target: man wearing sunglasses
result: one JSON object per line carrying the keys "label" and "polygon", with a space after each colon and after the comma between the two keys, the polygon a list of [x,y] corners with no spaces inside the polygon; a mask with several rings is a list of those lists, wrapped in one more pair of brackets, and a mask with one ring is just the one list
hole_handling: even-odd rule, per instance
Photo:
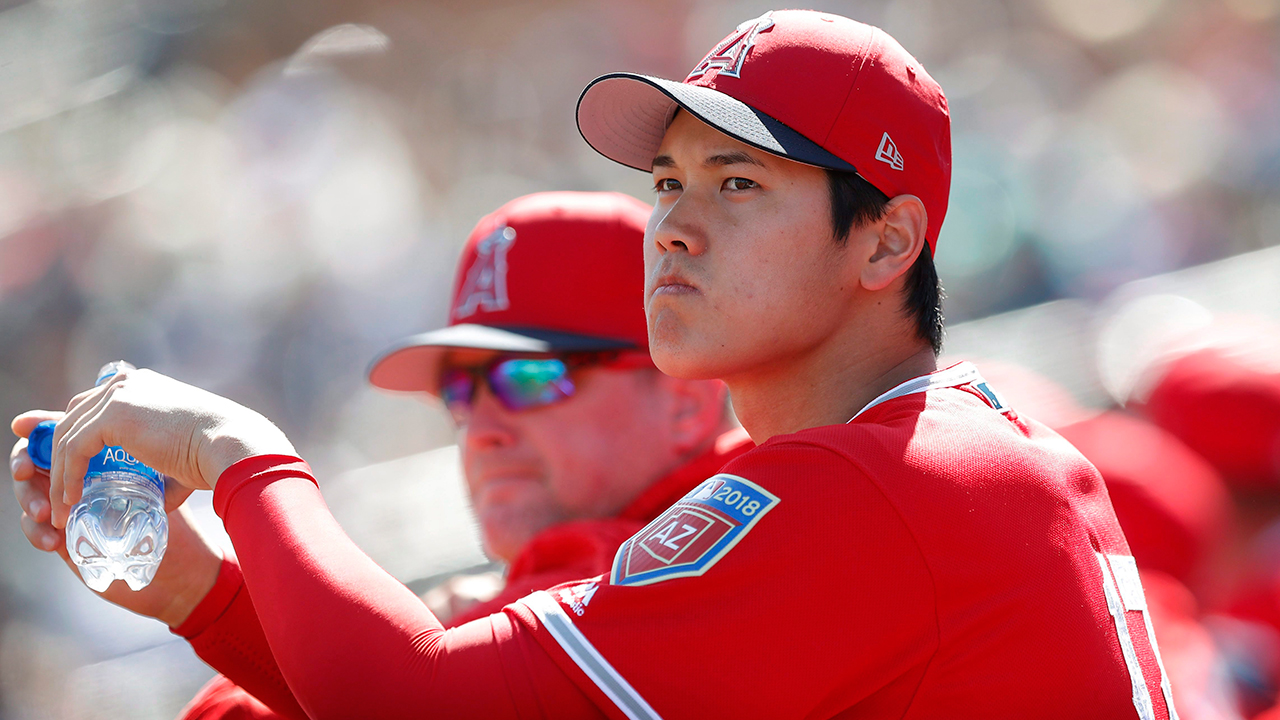
{"label": "man wearing sunglasses", "polygon": [[733,426],[722,382],[674,379],[658,372],[649,356],[643,296],[642,247],[650,206],[618,193],[541,193],[514,200],[478,222],[461,254],[448,327],[407,338],[384,352],[370,365],[369,382],[385,390],[429,394],[442,400],[457,426],[464,474],[486,552],[510,567],[504,591],[451,619],[456,624],[494,612],[534,590],[606,572],[618,545],[704,478],[752,445],[747,435]]}
{"label": "man wearing sunglasses", "polygon": [[[51,487],[57,498],[105,442],[117,442],[190,489],[213,489],[215,506],[242,556],[245,586],[252,590],[264,634],[291,689],[312,717],[803,718],[1176,718],[1137,570],[1097,471],[1063,439],[1004,404],[971,364],[936,369],[941,327],[932,259],[947,204],[950,175],[950,120],[943,92],[916,60],[884,32],[836,15],[780,10],[739,25],[681,83],[619,72],[594,81],[579,100],[578,125],[590,144],[611,159],[653,173],[658,201],[644,236],[650,351],[664,373],[726,380],[740,419],[758,445],[700,484],[621,546],[608,574],[532,594],[485,618],[449,630],[345,541],[321,502],[312,475],[286,438],[257,414],[146,371],[126,373],[72,403]],[[165,460],[182,437],[210,435],[211,412],[218,430],[196,444],[188,464]],[[187,397],[176,416],[160,398]]]}

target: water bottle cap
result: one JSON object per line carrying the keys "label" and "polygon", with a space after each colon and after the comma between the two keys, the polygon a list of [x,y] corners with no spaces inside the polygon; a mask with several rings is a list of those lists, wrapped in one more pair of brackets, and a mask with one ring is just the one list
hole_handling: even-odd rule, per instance
{"label": "water bottle cap", "polygon": [[56,427],[56,421],[47,420],[40,423],[33,429],[28,438],[28,446],[27,451],[33,462],[40,469],[49,470],[51,466],[53,438]]}
{"label": "water bottle cap", "polygon": [[120,360],[108,363],[102,366],[98,372],[97,378],[94,383],[95,387],[99,386],[108,379],[122,370],[132,370],[137,368],[126,361]]}

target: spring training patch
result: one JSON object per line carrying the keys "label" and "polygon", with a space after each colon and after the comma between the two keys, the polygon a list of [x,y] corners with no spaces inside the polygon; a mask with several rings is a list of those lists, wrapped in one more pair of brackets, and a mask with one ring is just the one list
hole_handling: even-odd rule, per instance
{"label": "spring training patch", "polygon": [[743,477],[727,474],[718,474],[706,480],[620,547],[615,557],[611,573],[611,584],[639,586],[676,578],[702,575],[741,540],[763,516],[780,502],[779,498]]}

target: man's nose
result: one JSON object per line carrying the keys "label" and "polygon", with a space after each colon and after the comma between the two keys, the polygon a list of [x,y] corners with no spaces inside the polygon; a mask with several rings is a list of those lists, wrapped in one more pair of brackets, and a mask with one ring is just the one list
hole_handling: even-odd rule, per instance
{"label": "man's nose", "polygon": [[652,232],[653,245],[660,255],[670,252],[686,252],[691,255],[698,255],[706,251],[707,245],[707,238],[705,230],[706,209],[701,207],[702,202],[694,193],[686,192],[671,205],[664,214],[655,217]]}
{"label": "man's nose", "polygon": [[466,424],[464,441],[468,450],[481,450],[505,447],[514,444],[516,437],[516,430],[510,413],[494,395],[486,384],[482,383],[476,389],[471,406],[470,416]]}

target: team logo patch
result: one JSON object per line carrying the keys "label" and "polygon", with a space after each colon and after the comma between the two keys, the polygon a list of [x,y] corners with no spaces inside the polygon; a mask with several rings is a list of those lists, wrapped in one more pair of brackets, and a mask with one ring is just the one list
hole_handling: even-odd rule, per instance
{"label": "team logo patch", "polygon": [[685,82],[705,74],[713,68],[719,68],[719,75],[728,77],[739,78],[745,60],[758,35],[774,26],[770,11],[760,17],[743,23],[736,28],[735,32],[714,48],[686,77]]}
{"label": "team logo patch", "polygon": [[706,480],[620,547],[615,557],[611,573],[611,583],[615,585],[645,585],[676,578],[702,575],[741,540],[763,516],[780,502],[779,498],[746,479],[731,474],[718,474]]}
{"label": "team logo patch", "polygon": [[505,310],[509,307],[506,282],[507,268],[507,252],[516,240],[515,230],[503,224],[476,245],[477,254],[459,293],[460,301],[455,312],[455,320],[473,315],[479,310],[490,312]]}

